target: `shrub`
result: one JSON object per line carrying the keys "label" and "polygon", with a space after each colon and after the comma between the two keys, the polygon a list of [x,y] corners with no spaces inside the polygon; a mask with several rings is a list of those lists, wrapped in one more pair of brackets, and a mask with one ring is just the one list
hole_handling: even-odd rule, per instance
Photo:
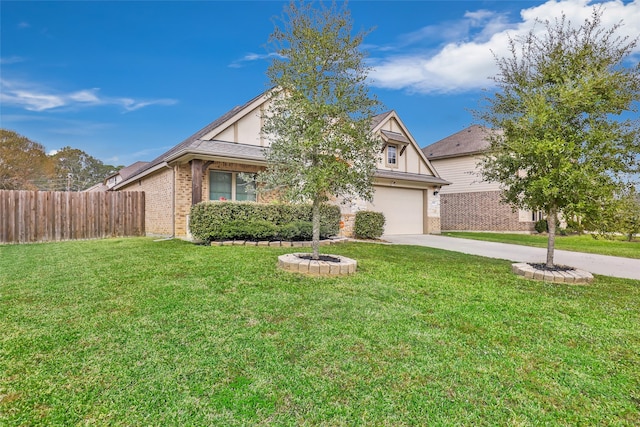
{"label": "shrub", "polygon": [[385,218],[383,213],[368,211],[358,211],[355,216],[354,231],[355,237],[363,239],[377,239],[384,233]]}
{"label": "shrub", "polygon": [[268,221],[263,220],[259,221],[249,221],[248,226],[252,240],[272,240],[276,237],[278,230],[278,226]]}
{"label": "shrub", "polygon": [[296,227],[297,235],[290,240],[305,240],[303,241],[311,240],[313,235],[313,226],[311,221],[297,221],[292,224]]}
{"label": "shrub", "polygon": [[536,222],[534,227],[537,233],[542,233],[548,232],[548,227],[547,220],[545,219],[541,219]]}
{"label": "shrub", "polygon": [[[283,227],[289,224],[297,223],[284,231],[287,236],[291,235],[295,239],[301,240],[303,235],[311,239],[311,232],[307,233],[307,226],[300,226],[299,222],[310,222],[312,216],[311,205],[277,204],[262,204],[250,202],[203,202],[192,206],[190,216],[190,231],[195,238],[206,241],[239,239],[250,240],[266,240],[278,237],[283,238]],[[339,230],[340,214],[339,207],[332,205],[322,205],[321,210],[321,239],[337,234]]]}
{"label": "shrub", "polygon": [[299,230],[298,226],[296,222],[292,222],[281,226],[278,232],[278,238],[285,241],[290,241],[297,240],[299,234]]}

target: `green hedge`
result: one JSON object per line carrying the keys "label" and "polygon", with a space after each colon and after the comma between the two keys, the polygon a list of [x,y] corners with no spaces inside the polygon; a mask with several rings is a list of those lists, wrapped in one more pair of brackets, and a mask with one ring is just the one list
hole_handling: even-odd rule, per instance
{"label": "green hedge", "polygon": [[[202,202],[191,207],[189,226],[191,233],[195,238],[205,241],[228,240],[310,240],[312,233],[312,218],[311,205],[293,204],[262,204],[251,202]],[[322,205],[320,230],[321,238],[337,235],[339,231],[340,215],[340,210],[338,206],[330,205]]]}
{"label": "green hedge", "polygon": [[370,211],[358,211],[355,216],[354,229],[354,234],[356,238],[365,239],[377,239],[384,233],[385,218],[383,213]]}

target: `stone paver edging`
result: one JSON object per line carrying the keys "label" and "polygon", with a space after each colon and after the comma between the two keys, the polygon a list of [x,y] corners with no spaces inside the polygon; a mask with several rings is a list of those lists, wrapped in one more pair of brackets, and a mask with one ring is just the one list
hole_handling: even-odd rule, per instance
{"label": "stone paver edging", "polygon": [[511,265],[513,273],[529,279],[558,283],[576,283],[574,284],[591,283],[593,280],[593,275],[586,271],[577,269],[565,271],[549,271],[538,269],[527,263],[515,263]]}
{"label": "stone paver edging", "polygon": [[[212,246],[260,246],[283,247],[311,247],[311,241],[255,241],[233,240],[228,241],[214,241],[209,244]],[[339,238],[337,239],[332,239],[322,240],[319,242],[319,246],[325,246],[343,243],[349,240],[346,238]]]}
{"label": "stone paver edging", "polygon": [[310,255],[307,253],[293,253],[278,256],[278,267],[286,271],[317,276],[333,276],[350,275],[356,273],[357,261],[343,256],[335,255],[327,255],[340,260],[336,262],[317,260],[313,260],[300,258],[301,255]]}

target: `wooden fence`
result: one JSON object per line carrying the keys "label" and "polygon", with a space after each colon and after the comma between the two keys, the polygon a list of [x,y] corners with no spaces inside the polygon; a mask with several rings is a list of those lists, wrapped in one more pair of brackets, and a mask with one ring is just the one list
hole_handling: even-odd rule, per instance
{"label": "wooden fence", "polygon": [[124,236],[139,236],[145,234],[145,200],[143,192],[65,192],[0,190],[0,243],[19,243],[87,239]]}

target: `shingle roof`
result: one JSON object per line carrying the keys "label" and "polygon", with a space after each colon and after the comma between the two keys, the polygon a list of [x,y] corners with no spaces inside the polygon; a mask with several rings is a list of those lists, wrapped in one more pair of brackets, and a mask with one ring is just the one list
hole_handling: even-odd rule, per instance
{"label": "shingle roof", "polygon": [[191,147],[200,145],[202,142],[201,138],[230,119],[236,114],[263,96],[272,89],[269,89],[245,103],[245,104],[235,107],[192,135],[158,157],[135,170],[129,177],[140,174],[174,157],[178,153],[185,152],[191,152]]}
{"label": "shingle roof", "polygon": [[371,119],[371,129],[375,129],[378,125],[386,119],[386,117],[393,113],[393,110],[391,110],[386,112],[379,114],[375,116]]}
{"label": "shingle roof", "polygon": [[[190,145],[186,151],[193,154],[225,157],[237,159],[260,161],[266,161],[265,152],[268,148],[239,143],[234,143],[216,140],[197,140]],[[177,151],[174,157],[179,157],[182,153]]]}
{"label": "shingle roof", "polygon": [[149,162],[139,161],[134,163],[119,170],[117,173],[121,176],[122,180],[125,180],[131,176],[138,170],[139,170],[149,164]]}
{"label": "shingle roof", "polygon": [[487,132],[496,132],[482,126],[477,125],[473,125],[465,129],[452,135],[423,148],[422,150],[429,160],[447,158],[480,153],[490,146],[487,139]]}

